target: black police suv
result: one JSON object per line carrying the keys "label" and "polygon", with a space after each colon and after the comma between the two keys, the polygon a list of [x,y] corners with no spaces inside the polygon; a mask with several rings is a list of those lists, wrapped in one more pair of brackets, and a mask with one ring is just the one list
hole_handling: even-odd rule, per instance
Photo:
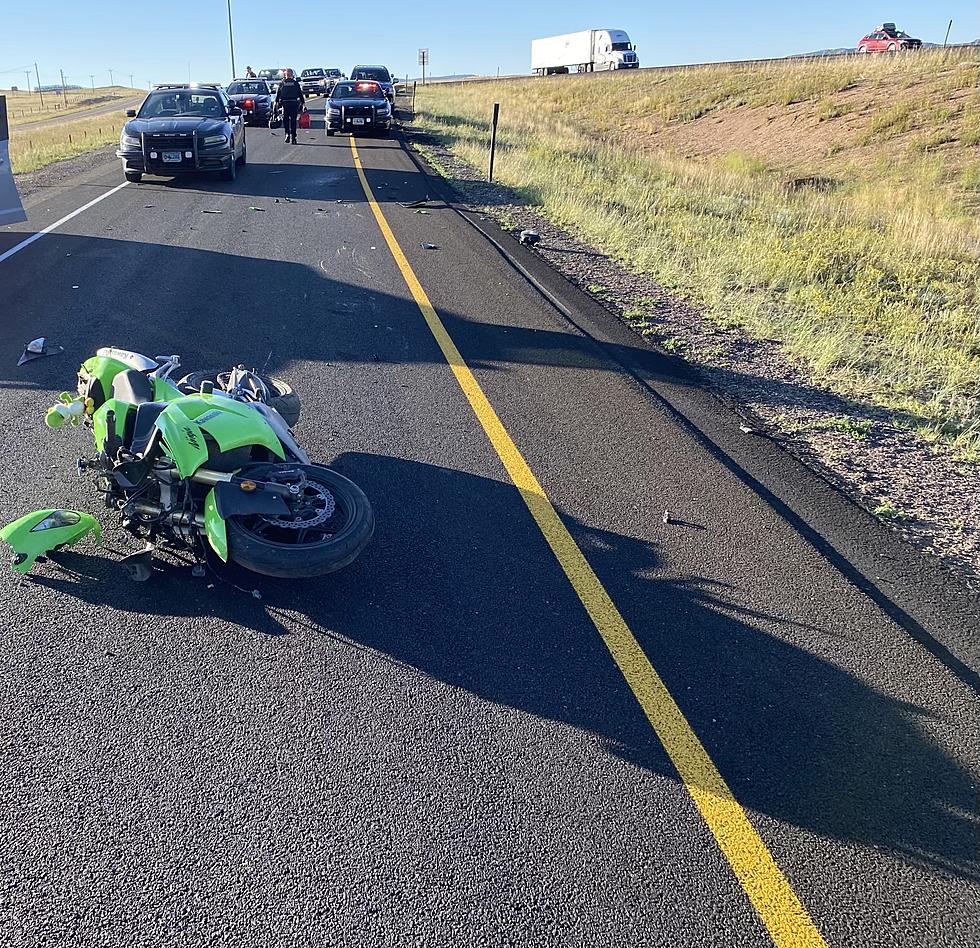
{"label": "black police suv", "polygon": [[392,120],[392,107],[380,83],[373,81],[359,81],[347,80],[336,83],[327,102],[326,119],[326,132],[329,137],[341,130],[359,134],[371,132],[388,135]]}
{"label": "black police suv", "polygon": [[275,108],[275,95],[267,81],[262,79],[236,79],[226,88],[226,93],[233,104],[242,110],[243,118],[246,124],[259,124],[273,126],[281,119],[280,110]]}
{"label": "black police suv", "polygon": [[145,174],[170,176],[184,173],[218,171],[227,180],[235,180],[238,167],[246,164],[245,124],[240,107],[235,106],[219,86],[193,83],[160,85],[149,93],[138,111],[128,110],[129,119],[122,129],[117,157],[121,159],[126,180],[137,182]]}
{"label": "black police suv", "polygon": [[394,84],[390,72],[386,67],[377,65],[358,65],[353,68],[350,75],[350,80],[374,81],[378,82],[392,105],[394,104],[395,94]]}

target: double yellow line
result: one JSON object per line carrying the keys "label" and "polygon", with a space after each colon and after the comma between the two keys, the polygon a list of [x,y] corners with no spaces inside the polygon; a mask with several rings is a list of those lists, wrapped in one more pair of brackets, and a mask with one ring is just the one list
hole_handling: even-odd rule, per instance
{"label": "double yellow line", "polygon": [[488,438],[670,758],[697,807],[778,948],[826,948],[822,936],[685,717],[551,503],[461,355],[406,258],[371,190],[352,136],[350,140],[354,163],[367,201],[397,265],[423,317]]}

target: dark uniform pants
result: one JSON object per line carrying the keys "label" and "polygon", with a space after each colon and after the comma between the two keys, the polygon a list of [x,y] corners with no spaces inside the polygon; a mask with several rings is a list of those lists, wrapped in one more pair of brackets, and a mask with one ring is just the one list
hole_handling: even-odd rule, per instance
{"label": "dark uniform pants", "polygon": [[297,131],[297,123],[299,111],[299,103],[296,101],[283,101],[283,127],[285,136],[295,138]]}

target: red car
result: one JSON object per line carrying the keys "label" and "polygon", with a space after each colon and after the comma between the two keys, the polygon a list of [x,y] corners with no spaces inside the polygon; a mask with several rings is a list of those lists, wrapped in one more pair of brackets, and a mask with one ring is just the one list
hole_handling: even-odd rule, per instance
{"label": "red car", "polygon": [[904,50],[921,48],[922,41],[896,29],[895,23],[884,23],[875,31],[860,40],[857,47],[857,53],[864,54],[878,52],[898,52]]}

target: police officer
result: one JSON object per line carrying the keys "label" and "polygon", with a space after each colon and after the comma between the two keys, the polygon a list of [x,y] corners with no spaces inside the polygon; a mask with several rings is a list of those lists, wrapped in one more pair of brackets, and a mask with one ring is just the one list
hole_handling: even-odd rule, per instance
{"label": "police officer", "polygon": [[284,136],[285,143],[296,143],[296,136],[298,116],[304,105],[305,101],[300,84],[295,78],[291,68],[285,68],[283,72],[283,78],[278,87],[276,98],[276,103],[282,105]]}

